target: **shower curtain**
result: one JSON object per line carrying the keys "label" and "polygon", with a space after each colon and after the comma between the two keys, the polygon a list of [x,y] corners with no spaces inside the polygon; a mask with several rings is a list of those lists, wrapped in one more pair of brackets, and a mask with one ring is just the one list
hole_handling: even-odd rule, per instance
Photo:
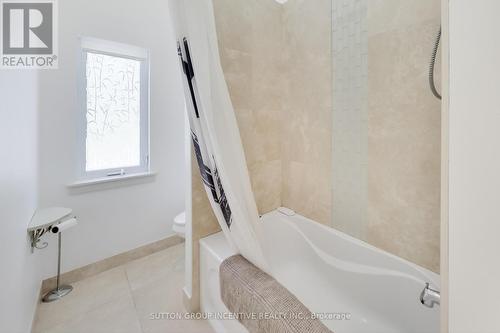
{"label": "shower curtain", "polygon": [[171,0],[170,5],[171,13],[178,44],[178,51],[183,77],[184,89],[193,145],[202,180],[213,210],[229,244],[247,259],[264,271],[269,271],[262,248],[260,221],[254,197],[252,192],[246,163],[237,123],[220,62],[212,0]]}

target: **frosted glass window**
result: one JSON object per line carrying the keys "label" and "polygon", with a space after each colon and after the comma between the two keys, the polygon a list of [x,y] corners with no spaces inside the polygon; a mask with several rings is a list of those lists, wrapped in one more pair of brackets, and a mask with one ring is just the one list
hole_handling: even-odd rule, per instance
{"label": "frosted glass window", "polygon": [[87,38],[82,41],[81,92],[82,104],[81,159],[80,169],[82,177],[89,178],[121,175],[149,171],[149,145],[148,98],[149,81],[148,52],[141,48],[113,42]]}
{"label": "frosted glass window", "polygon": [[87,55],[86,69],[87,95],[87,107],[86,170],[89,171],[136,166],[140,165],[140,137],[140,104],[140,89],[141,85],[140,78],[140,61],[101,54],[89,53]]}

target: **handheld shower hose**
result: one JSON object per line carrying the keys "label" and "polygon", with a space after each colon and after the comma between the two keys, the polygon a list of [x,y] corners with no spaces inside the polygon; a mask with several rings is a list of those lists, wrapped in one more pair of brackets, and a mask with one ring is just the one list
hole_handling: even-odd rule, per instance
{"label": "handheld shower hose", "polygon": [[437,90],[435,85],[434,72],[436,59],[439,46],[441,37],[441,28],[440,26],[436,39],[432,53],[429,69],[429,80],[430,88],[435,97],[436,97],[441,100],[441,96]]}

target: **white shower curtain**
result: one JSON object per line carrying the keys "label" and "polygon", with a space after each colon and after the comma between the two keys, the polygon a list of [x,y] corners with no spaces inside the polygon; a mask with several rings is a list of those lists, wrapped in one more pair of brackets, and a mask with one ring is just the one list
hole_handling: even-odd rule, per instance
{"label": "white shower curtain", "polygon": [[178,43],[178,49],[183,75],[184,88],[193,144],[203,182],[212,207],[220,225],[230,245],[247,259],[264,271],[269,271],[260,241],[261,230],[260,221],[254,197],[252,192],[246,163],[237,123],[220,62],[212,0],[170,0],[172,18]]}

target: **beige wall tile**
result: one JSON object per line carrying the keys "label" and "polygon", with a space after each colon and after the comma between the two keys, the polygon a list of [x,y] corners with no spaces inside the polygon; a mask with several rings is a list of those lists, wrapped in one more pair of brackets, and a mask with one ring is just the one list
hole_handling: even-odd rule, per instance
{"label": "beige wall tile", "polygon": [[215,0],[214,5],[222,66],[239,126],[250,176],[258,208],[261,214],[277,208],[281,202],[281,173],[278,167],[281,163],[281,131],[284,83],[282,28],[282,7],[274,1],[268,0],[249,1],[241,0]]}
{"label": "beige wall tile", "polygon": [[417,24],[425,21],[432,20],[439,22],[441,14],[440,8],[442,2],[434,0],[408,0],[404,1],[396,0],[370,0],[368,9],[368,34],[372,35],[392,30],[398,30],[404,28],[405,26]]}
{"label": "beige wall tile", "polygon": [[284,6],[283,23],[286,58],[286,71],[288,79],[285,86],[284,119],[282,126],[281,151],[283,179],[282,188],[282,199],[283,205],[292,209],[303,215],[323,224],[331,225],[331,180],[332,170],[331,166],[332,156],[332,84],[331,37],[331,1],[323,0],[319,1],[289,1]]}
{"label": "beige wall tile", "polygon": [[435,271],[439,271],[440,191],[440,103],[431,93],[428,87],[428,63],[432,46],[439,22],[435,20],[429,20],[416,24],[406,26],[369,37],[369,77],[368,104],[369,121],[368,128],[368,221],[367,240],[374,245]]}
{"label": "beige wall tile", "polygon": [[283,206],[290,207],[300,214],[320,223],[327,225],[331,225],[331,197],[330,188],[331,170],[327,170],[323,165],[290,161],[283,166],[283,176],[286,180],[283,184]]}
{"label": "beige wall tile", "polygon": [[277,160],[253,164],[249,169],[252,175],[252,187],[256,200],[257,205],[261,214],[264,214],[275,209],[281,205],[281,179],[282,173],[281,164],[281,160],[277,159]]}

